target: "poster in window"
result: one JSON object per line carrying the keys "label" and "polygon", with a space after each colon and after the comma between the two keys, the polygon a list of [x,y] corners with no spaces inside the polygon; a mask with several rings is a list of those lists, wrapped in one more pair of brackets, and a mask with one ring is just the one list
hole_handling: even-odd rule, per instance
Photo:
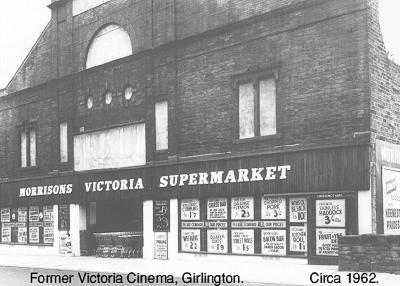
{"label": "poster in window", "polygon": [[264,219],[271,219],[282,220],[286,219],[286,199],[283,197],[270,197],[264,196],[262,197],[261,206],[261,218]]}
{"label": "poster in window", "polygon": [[232,252],[236,254],[254,254],[254,230],[250,230],[246,229],[248,230],[232,230],[231,232],[232,246]]}
{"label": "poster in window", "polygon": [[291,226],[290,229],[290,251],[299,252],[307,252],[307,230],[305,226]]}
{"label": "poster in window", "polygon": [[168,232],[155,232],[155,236],[154,240],[155,246],[155,259],[166,260],[168,259]]}
{"label": "poster in window", "polygon": [[18,209],[18,222],[27,222],[27,207],[21,207],[19,208]]}
{"label": "poster in window", "polygon": [[231,201],[231,218],[234,220],[253,220],[254,218],[254,198],[252,197],[233,197]]}
{"label": "poster in window", "polygon": [[44,227],[43,230],[43,236],[44,234],[43,242],[46,244],[53,244],[54,240],[54,227]]}
{"label": "poster in window", "polygon": [[207,230],[207,244],[208,252],[215,253],[227,253],[228,249],[228,239],[227,230],[215,229],[211,230]]}
{"label": "poster in window", "polygon": [[400,184],[399,186],[400,178],[400,170],[383,168],[382,173],[383,200],[383,210],[384,230],[384,234],[390,234],[394,235],[396,234],[400,234]]}
{"label": "poster in window", "polygon": [[262,230],[261,232],[262,248],[262,254],[274,256],[285,256],[286,254],[286,230],[272,230],[268,229],[270,230]]}
{"label": "poster in window", "polygon": [[29,242],[32,243],[37,243],[38,245],[39,241],[39,227],[30,227],[29,230]]}
{"label": "poster in window", "polygon": [[46,221],[53,221],[54,217],[53,206],[44,206],[43,209],[43,220]]}
{"label": "poster in window", "polygon": [[2,208],[1,211],[1,222],[10,222],[10,208]]}
{"label": "poster in window", "polygon": [[227,204],[228,206],[227,198],[211,198],[207,200],[207,219],[210,220],[226,220],[227,218]]}
{"label": "poster in window", "polygon": [[39,207],[37,206],[33,206],[29,207],[29,222],[39,222]]}
{"label": "poster in window", "polygon": [[199,220],[200,218],[200,204],[199,199],[183,199],[181,202],[181,220]]}
{"label": "poster in window", "polygon": [[11,227],[4,227],[3,225],[1,234],[2,238],[2,243],[10,243],[11,241]]}
{"label": "poster in window", "polygon": [[291,198],[289,201],[289,210],[290,222],[300,223],[304,223],[307,222],[307,199],[305,198]]}
{"label": "poster in window", "polygon": [[156,232],[169,232],[170,230],[170,201],[168,200],[154,200],[153,203],[153,231]]}
{"label": "poster in window", "polygon": [[27,243],[27,228],[25,227],[19,227],[18,230],[18,243]]}
{"label": "poster in window", "polygon": [[316,227],[345,227],[345,199],[338,199],[334,200],[316,200]]}
{"label": "poster in window", "polygon": [[336,229],[322,228],[320,229],[316,229],[316,255],[325,256],[338,256],[338,240],[340,236],[344,236],[345,234],[345,229]]}
{"label": "poster in window", "polygon": [[58,222],[59,230],[69,230],[70,228],[70,216],[69,205],[59,205],[58,208]]}
{"label": "poster in window", "polygon": [[11,208],[10,221],[11,222],[13,223],[18,222],[18,209],[16,208]]}
{"label": "poster in window", "polygon": [[200,247],[200,230],[198,229],[182,229],[181,232],[181,247],[182,251],[195,252],[199,252],[201,248]]}

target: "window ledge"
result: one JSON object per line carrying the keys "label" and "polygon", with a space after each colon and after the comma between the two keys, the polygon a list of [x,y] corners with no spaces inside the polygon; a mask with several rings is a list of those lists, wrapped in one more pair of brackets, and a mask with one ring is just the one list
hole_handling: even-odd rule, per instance
{"label": "window ledge", "polygon": [[36,166],[19,167],[19,171],[29,171],[38,169],[38,168],[37,164]]}
{"label": "window ledge", "polygon": [[277,133],[277,134],[263,136],[259,136],[243,139],[234,139],[233,142],[235,144],[242,144],[255,142],[259,142],[271,140],[278,139],[282,137],[282,135],[281,133]]}

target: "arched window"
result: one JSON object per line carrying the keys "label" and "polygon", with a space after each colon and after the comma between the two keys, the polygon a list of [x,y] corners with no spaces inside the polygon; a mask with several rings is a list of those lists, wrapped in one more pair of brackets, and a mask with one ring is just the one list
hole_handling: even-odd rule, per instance
{"label": "arched window", "polygon": [[128,56],[132,54],[132,47],[129,35],[123,28],[115,24],[111,24],[98,31],[92,40],[90,47],[89,46],[86,62],[86,68],[100,65],[117,59]]}

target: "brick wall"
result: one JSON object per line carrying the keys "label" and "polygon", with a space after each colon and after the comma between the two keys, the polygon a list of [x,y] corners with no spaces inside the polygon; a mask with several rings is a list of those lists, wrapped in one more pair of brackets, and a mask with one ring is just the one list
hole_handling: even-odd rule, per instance
{"label": "brick wall", "polygon": [[339,270],[342,271],[367,272],[383,272],[400,274],[400,236],[368,235],[363,235],[359,236],[349,236],[339,237]]}

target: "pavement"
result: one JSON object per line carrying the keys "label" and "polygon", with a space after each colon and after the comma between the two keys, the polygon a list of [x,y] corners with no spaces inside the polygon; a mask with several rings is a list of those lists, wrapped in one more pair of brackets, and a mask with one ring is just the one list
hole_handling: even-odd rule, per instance
{"label": "pavement", "polygon": [[[84,257],[45,256],[23,255],[0,255],[0,266],[11,267],[16,267],[53,270],[63,270],[79,272],[114,273],[126,274],[131,272],[143,274],[151,274],[155,275],[159,274],[172,275],[177,278],[181,278],[183,273],[187,272],[199,274],[202,272],[210,274],[240,275],[241,280],[247,283],[254,283],[288,285],[339,285],[339,283],[324,283],[320,280],[316,283],[311,283],[310,276],[313,273],[320,273],[324,275],[339,275],[341,280],[340,285],[375,285],[372,283],[347,283],[347,276],[348,272],[339,272],[336,266],[323,266],[309,265],[302,263],[296,263],[297,260],[273,261],[264,261],[256,263],[248,263],[241,261],[233,261],[228,263],[225,261],[212,261],[205,259],[179,260],[128,259],[108,258]],[[377,273],[376,280],[379,286],[393,286],[400,285],[400,275],[386,274]],[[318,275],[314,274],[314,281]]]}

